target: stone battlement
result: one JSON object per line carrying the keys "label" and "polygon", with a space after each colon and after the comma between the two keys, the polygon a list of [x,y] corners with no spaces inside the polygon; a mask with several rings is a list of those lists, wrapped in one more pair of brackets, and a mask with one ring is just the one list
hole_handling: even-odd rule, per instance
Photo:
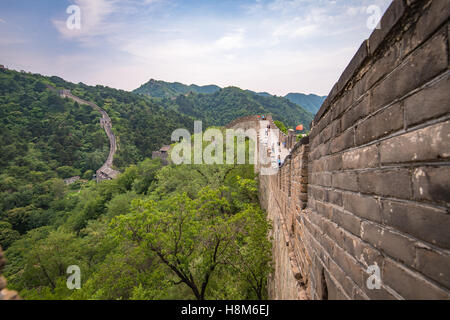
{"label": "stone battlement", "polygon": [[[331,92],[313,121],[310,136],[295,144],[276,175],[260,177],[260,201],[273,225],[272,233],[275,270],[269,282],[269,297],[277,299],[450,299],[450,118],[449,23],[450,7],[446,1],[410,1],[394,0],[381,21],[381,29],[376,31],[363,43]],[[379,269],[381,286],[371,290],[367,284],[370,276],[368,267]]]}

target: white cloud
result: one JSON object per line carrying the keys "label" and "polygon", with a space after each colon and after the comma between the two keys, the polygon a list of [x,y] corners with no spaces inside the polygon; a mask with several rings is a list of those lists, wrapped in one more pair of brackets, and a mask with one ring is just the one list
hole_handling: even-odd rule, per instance
{"label": "white cloud", "polygon": [[75,0],[74,4],[80,7],[81,11],[81,28],[72,30],[67,27],[66,22],[69,15],[65,16],[65,18],[61,20],[53,20],[53,23],[62,36],[69,39],[76,39],[87,42],[90,38],[110,34],[111,34],[115,28],[117,30],[119,26],[115,22],[114,24],[108,21],[108,17],[117,10],[118,0]]}
{"label": "white cloud", "polygon": [[240,29],[235,32],[226,35],[222,37],[215,42],[215,46],[220,49],[226,50],[230,50],[242,48],[244,45],[244,30]]}
{"label": "white cloud", "polygon": [[0,23],[6,23],[6,21],[4,19],[0,18]]}
{"label": "white cloud", "polygon": [[278,25],[275,24],[272,34],[275,37],[286,37],[290,38],[303,37],[312,36],[318,29],[318,25],[305,23],[304,18],[297,17],[289,21]]}
{"label": "white cloud", "polygon": [[[214,83],[223,86],[234,85],[257,91],[267,91],[279,95],[291,92],[301,92],[327,94],[369,31],[365,26],[366,15],[357,8],[364,8],[365,1],[360,7],[327,0],[275,0],[269,3],[257,1],[240,15],[227,19],[218,14],[214,16],[196,16],[192,13],[170,16],[171,12],[160,10],[150,16],[138,12],[145,7],[160,8],[156,4],[167,3],[161,0],[74,0],[82,8],[83,20],[82,30],[77,34],[66,28],[64,19],[55,21],[55,25],[64,38],[97,45],[99,52],[97,56],[64,56],[57,60],[61,70],[72,70],[71,75],[79,75],[80,81],[90,84],[99,83],[129,90],[134,89],[150,78],[189,83],[206,84]],[[106,43],[120,58],[112,59],[109,52],[100,49]],[[74,58],[78,66],[64,67],[65,63],[70,64]],[[386,3],[390,0],[375,0]]]}

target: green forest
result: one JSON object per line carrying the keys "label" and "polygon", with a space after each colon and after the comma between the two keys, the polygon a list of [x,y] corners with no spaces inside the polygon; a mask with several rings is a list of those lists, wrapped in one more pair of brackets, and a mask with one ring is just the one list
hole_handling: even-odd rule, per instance
{"label": "green forest", "polygon": [[[69,83],[60,78],[3,70],[0,74],[1,151],[0,156],[0,242],[8,262],[4,270],[9,289],[16,290],[25,299],[267,299],[266,282],[271,269],[271,246],[268,236],[270,227],[265,214],[259,207],[257,182],[252,165],[171,165],[163,167],[159,160],[150,160],[151,152],[170,140],[171,132],[177,128],[192,128],[194,119],[191,115],[173,112],[155,99],[105,87]],[[48,89],[49,85],[61,89],[69,89],[79,97],[97,104],[110,115],[119,146],[113,165],[123,173],[117,179],[98,183],[92,177],[107,157],[109,145],[107,137],[99,123],[100,114],[91,108],[60,97],[53,91]],[[69,291],[66,284],[69,265],[78,265],[81,271],[82,289]],[[63,179],[80,175],[82,180],[66,186]]]}
{"label": "green forest", "polygon": [[177,83],[169,83],[161,81],[150,80],[150,81],[134,91],[142,96],[152,97],[154,101],[157,101],[164,106],[168,110],[188,115],[202,121],[208,126],[223,126],[240,117],[259,114],[271,114],[274,120],[281,121],[290,127],[294,127],[302,123],[308,129],[313,118],[313,114],[306,110],[301,106],[283,97],[278,97],[267,94],[259,94],[249,90],[245,90],[235,87],[229,87],[222,89],[216,86],[207,86],[201,87],[192,85],[188,86]]}

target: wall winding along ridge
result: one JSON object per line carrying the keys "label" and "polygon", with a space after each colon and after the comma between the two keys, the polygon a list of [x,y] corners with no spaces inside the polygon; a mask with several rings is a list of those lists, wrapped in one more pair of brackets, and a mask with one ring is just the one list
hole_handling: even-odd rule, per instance
{"label": "wall winding along ridge", "polygon": [[80,104],[84,105],[88,105],[95,110],[99,112],[103,116],[100,120],[100,125],[105,131],[109,140],[110,145],[110,149],[108,157],[102,167],[96,171],[97,182],[114,179],[121,173],[113,169],[113,162],[114,156],[117,150],[117,143],[116,138],[112,130],[112,123],[111,119],[105,110],[101,108],[97,105],[91,102],[82,99],[74,95],[68,90],[61,90],[59,93],[62,98],[69,98]]}
{"label": "wall winding along ridge", "polygon": [[[313,122],[310,136],[293,146],[293,139],[279,134],[280,138],[291,151],[276,175],[260,175],[260,201],[273,223],[273,251],[275,270],[269,281],[269,296],[273,299],[450,299],[450,116],[449,25],[450,7],[447,0],[394,0],[381,20],[381,29],[375,31],[361,46],[320,109]],[[264,129],[261,121],[253,116],[238,119],[230,124],[227,128],[258,129],[258,148],[263,149],[260,136]],[[380,289],[369,290],[367,267],[379,266],[382,283]],[[261,172],[263,165],[257,162],[256,169]],[[0,277],[0,290],[5,286]]]}
{"label": "wall winding along ridge", "polygon": [[[270,298],[278,299],[450,299],[450,150],[449,19],[450,6],[446,0],[421,1],[395,0],[381,19],[381,30],[376,30],[362,45],[330,93],[314,120],[309,139],[302,139],[294,148],[277,175],[260,177],[261,206],[266,209],[273,222],[275,272],[269,282]],[[371,264],[378,266],[381,273],[382,288],[371,290],[366,286],[369,275],[366,271]]]}

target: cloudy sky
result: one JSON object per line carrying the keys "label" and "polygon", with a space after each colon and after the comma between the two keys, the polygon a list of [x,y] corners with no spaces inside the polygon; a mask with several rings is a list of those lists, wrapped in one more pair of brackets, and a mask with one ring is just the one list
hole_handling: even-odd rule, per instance
{"label": "cloudy sky", "polygon": [[[81,82],[92,85],[99,84],[127,90],[135,89],[150,78],[173,82],[193,83],[201,85],[216,84],[223,87],[232,85],[256,91],[265,91],[279,95],[295,92],[312,93],[326,96],[360,45],[371,33],[370,23],[377,14],[373,7],[383,13],[392,0],[152,0],[0,0],[0,63],[14,69],[59,76],[76,83]],[[80,29],[68,28],[67,21],[71,14],[66,12],[70,5],[78,5],[81,14]]]}

